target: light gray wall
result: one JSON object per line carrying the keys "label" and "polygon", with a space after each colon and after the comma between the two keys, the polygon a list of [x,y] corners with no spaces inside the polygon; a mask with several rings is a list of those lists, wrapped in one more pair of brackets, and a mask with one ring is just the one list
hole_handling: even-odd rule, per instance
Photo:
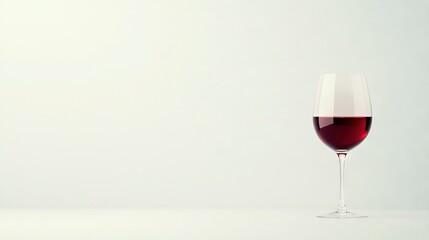
{"label": "light gray wall", "polygon": [[429,1],[342,1],[293,1],[289,0],[275,1],[118,1],[23,1],[1,0],[0,48],[0,208],[213,207],[259,207],[336,208],[338,185],[338,168],[335,154],[318,140],[313,130],[311,117],[316,86],[320,72],[353,72],[366,74],[373,103],[373,127],[367,140],[350,153],[347,165],[346,193],[350,208],[429,208],[429,93]]}

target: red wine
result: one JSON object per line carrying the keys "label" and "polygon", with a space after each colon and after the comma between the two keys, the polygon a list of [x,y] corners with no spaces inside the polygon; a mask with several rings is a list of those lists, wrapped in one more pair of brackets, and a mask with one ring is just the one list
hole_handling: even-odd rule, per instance
{"label": "red wine", "polygon": [[313,123],[316,131],[320,139],[327,145],[334,150],[350,150],[355,147],[363,141],[366,137],[371,127],[372,117],[313,117]]}

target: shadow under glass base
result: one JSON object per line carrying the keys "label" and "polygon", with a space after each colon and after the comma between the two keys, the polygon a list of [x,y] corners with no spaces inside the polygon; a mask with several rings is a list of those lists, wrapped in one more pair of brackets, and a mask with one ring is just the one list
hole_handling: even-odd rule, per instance
{"label": "shadow under glass base", "polygon": [[323,215],[319,215],[316,217],[321,218],[366,218],[369,216],[354,214],[356,213],[347,212],[349,211],[343,212],[336,211],[331,213]]}

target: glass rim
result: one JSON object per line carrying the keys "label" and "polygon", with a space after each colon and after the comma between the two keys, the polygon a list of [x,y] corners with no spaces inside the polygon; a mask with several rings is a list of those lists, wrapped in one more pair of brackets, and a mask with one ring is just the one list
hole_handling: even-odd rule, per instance
{"label": "glass rim", "polygon": [[320,73],[320,76],[331,75],[339,75],[348,76],[346,75],[351,76],[365,76],[365,73],[349,73],[345,72],[333,73],[327,72],[325,73]]}

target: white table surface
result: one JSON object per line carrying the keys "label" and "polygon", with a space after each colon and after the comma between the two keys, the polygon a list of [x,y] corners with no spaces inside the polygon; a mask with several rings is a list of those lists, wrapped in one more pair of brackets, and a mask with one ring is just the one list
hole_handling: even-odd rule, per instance
{"label": "white table surface", "polygon": [[362,219],[320,219],[315,217],[320,211],[307,210],[303,211],[295,210],[221,210],[161,209],[148,210],[142,209],[129,209],[125,210],[0,210],[0,240],[26,239],[61,240],[77,239],[81,240],[92,239],[101,239],[105,240],[116,239],[126,240],[131,239],[214,239],[246,240],[257,239],[271,240],[280,239],[357,239],[362,240],[375,239],[379,240],[386,239],[429,239],[429,210],[398,210],[358,211],[368,214],[370,218]]}

